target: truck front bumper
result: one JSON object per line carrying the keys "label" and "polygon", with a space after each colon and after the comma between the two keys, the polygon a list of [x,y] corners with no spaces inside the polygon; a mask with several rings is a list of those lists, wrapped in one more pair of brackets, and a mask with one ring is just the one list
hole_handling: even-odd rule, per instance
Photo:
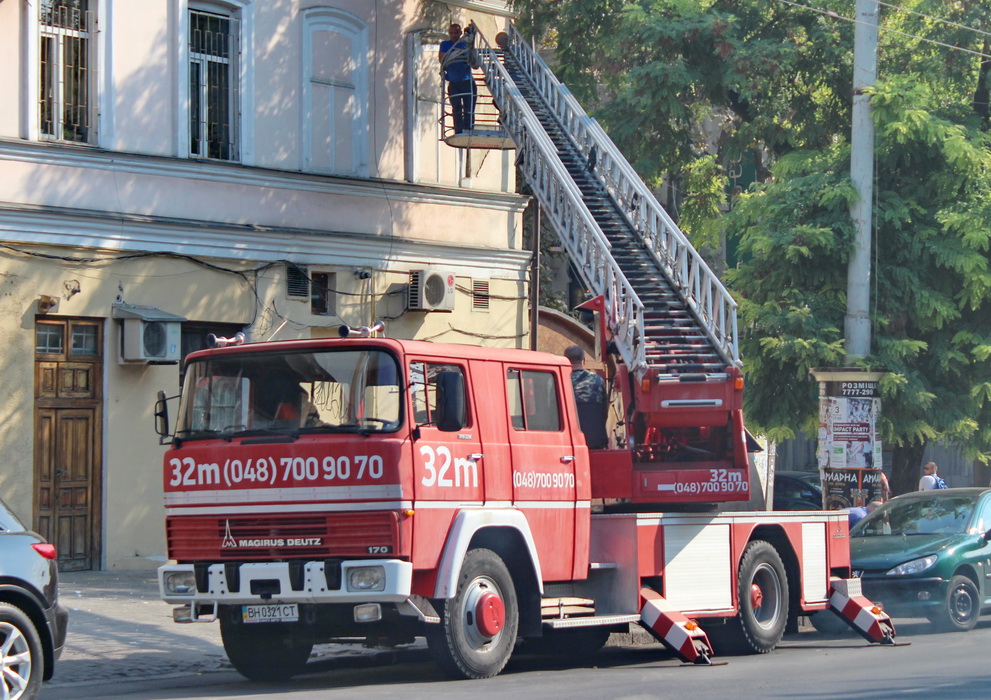
{"label": "truck front bumper", "polygon": [[366,560],[339,560],[248,563],[178,564],[161,566],[158,571],[160,594],[170,604],[222,605],[285,603],[319,604],[326,603],[404,603],[410,599],[413,567],[409,561],[370,559]]}

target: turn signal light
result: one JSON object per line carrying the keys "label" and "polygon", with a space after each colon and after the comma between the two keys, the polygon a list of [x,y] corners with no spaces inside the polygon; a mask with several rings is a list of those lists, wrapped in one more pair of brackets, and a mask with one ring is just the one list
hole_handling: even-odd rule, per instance
{"label": "turn signal light", "polygon": [[879,604],[878,606],[877,604],[872,607],[871,612],[875,615],[879,615],[883,613],[883,609]]}
{"label": "turn signal light", "polygon": [[409,517],[413,516],[415,511],[412,509],[406,509],[402,511],[402,514],[407,517]]}
{"label": "turn signal light", "polygon": [[55,560],[57,557],[57,552],[55,546],[49,543],[36,543],[31,546],[40,555],[44,558],[50,560]]}
{"label": "turn signal light", "polygon": [[688,620],[685,624],[685,630],[692,631],[698,629],[699,627],[698,623],[694,620]]}
{"label": "turn signal light", "polygon": [[734,388],[737,390],[742,390],[744,387],[744,378],[741,376],[737,376],[734,381]]}

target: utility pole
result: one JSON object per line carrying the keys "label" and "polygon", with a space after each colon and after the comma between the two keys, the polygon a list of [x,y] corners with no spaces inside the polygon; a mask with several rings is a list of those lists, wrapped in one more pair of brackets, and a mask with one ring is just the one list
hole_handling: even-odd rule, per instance
{"label": "utility pole", "polygon": [[869,95],[864,94],[864,88],[874,86],[877,74],[878,0],[856,0],[855,17],[852,126],[851,143],[851,178],[858,195],[850,210],[855,229],[854,244],[848,267],[847,310],[845,321],[845,352],[847,365],[869,354],[871,343],[870,298],[873,189],[874,129]]}
{"label": "utility pole", "polygon": [[883,497],[882,446],[879,429],[881,411],[880,384],[884,371],[864,371],[851,365],[870,354],[871,338],[870,300],[873,187],[874,131],[869,97],[863,90],[874,85],[877,72],[878,0],[857,0],[855,21],[852,130],[851,139],[851,177],[858,196],[850,211],[855,228],[854,246],[848,266],[847,309],[845,320],[845,367],[812,369],[812,373],[819,383],[819,439],[817,459],[823,486],[824,509],[835,509],[866,505]]}

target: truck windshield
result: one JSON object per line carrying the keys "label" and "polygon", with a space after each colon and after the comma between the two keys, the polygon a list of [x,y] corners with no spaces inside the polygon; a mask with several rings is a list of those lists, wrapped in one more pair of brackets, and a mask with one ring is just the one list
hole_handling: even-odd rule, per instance
{"label": "truck windshield", "polygon": [[392,354],[376,349],[349,349],[285,353],[239,353],[193,361],[186,372],[175,438],[185,440],[201,438],[275,433],[294,435],[312,432],[390,432],[399,428],[401,417],[401,408],[398,364]]}

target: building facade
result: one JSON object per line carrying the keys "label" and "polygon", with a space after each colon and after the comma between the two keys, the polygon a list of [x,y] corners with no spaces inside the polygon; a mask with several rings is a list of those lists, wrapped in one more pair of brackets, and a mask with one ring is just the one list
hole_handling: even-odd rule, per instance
{"label": "building facade", "polygon": [[0,201],[0,351],[6,399],[0,407],[0,442],[6,455],[0,473],[0,497],[58,546],[65,569],[135,569],[155,567],[165,559],[161,456],[153,418],[157,392],[178,393],[182,356],[206,345],[206,336],[244,332],[250,341],[336,335],[340,325],[361,326],[383,319],[389,336],[510,347],[527,347],[527,252],[523,250],[521,216],[526,200],[515,193],[514,152],[453,149],[440,140],[443,99],[436,52],[450,22],[474,22],[491,37],[511,19],[502,0],[216,0],[8,0],[0,3],[0,42],[9,47],[0,71]]}

